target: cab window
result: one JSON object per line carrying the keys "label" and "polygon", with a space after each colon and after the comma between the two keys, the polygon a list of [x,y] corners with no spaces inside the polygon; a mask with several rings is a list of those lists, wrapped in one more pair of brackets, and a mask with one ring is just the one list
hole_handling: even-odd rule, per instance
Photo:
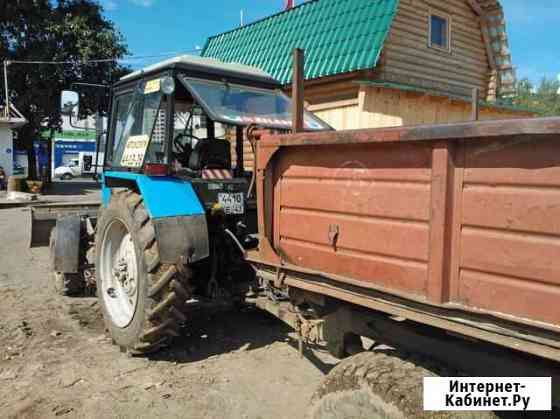
{"label": "cab window", "polygon": [[129,92],[115,97],[114,122],[108,165],[115,167],[123,167],[131,169],[140,169],[144,161],[166,163],[166,128],[165,117],[166,101],[160,89],[155,89],[153,81],[141,82],[135,92]]}

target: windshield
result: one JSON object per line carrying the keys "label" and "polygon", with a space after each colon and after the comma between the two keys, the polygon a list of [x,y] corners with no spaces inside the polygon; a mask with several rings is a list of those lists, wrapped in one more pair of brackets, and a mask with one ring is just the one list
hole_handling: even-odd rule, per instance
{"label": "windshield", "polygon": [[164,140],[160,125],[164,125],[164,116],[161,109],[162,99],[162,93],[158,90],[149,90],[147,82],[142,82],[135,91],[118,96],[115,101],[115,123],[111,153],[107,161],[113,166],[119,166],[133,168],[139,168],[143,163],[149,141],[154,139],[152,149],[159,145],[161,149],[154,153],[158,155],[158,159],[163,160],[165,155]]}
{"label": "windshield", "polygon": [[[279,90],[262,89],[240,85],[188,78],[181,74],[179,78],[191,93],[200,103],[213,120],[229,124],[240,125],[258,124],[268,127],[273,127],[285,129],[290,129],[292,124],[291,105],[291,100]],[[327,124],[308,112],[304,114],[304,126],[306,130],[331,130]]]}

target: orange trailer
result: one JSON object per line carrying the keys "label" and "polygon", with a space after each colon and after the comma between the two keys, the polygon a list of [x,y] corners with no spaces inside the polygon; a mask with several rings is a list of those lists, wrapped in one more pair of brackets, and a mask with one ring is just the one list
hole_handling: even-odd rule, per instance
{"label": "orange trailer", "polygon": [[264,277],[282,278],[285,285],[407,318],[558,361],[560,357],[560,246],[560,118],[480,122],[433,126],[277,135],[260,132],[255,135],[257,155],[256,168],[260,246],[247,257]]}
{"label": "orange trailer", "polygon": [[[298,329],[302,340],[325,341],[333,354],[341,358],[364,350],[361,336],[430,358],[474,376],[552,376],[554,405],[560,405],[560,221],[560,118],[478,122],[444,125],[278,135],[256,130],[252,136],[256,151],[255,174],[257,200],[259,247],[246,254],[263,286],[275,298],[259,299],[257,304]],[[384,357],[358,355],[343,362],[315,395],[316,417],[321,417],[337,396],[332,388],[355,388],[356,381],[346,383],[348,371],[383,371]],[[410,414],[414,417],[422,410],[419,392],[403,390],[403,400],[416,400]],[[396,384],[407,363],[392,363],[396,372],[391,379]],[[421,389],[421,377],[429,373],[426,368],[416,372],[415,386]],[[380,399],[406,410],[400,403],[383,394]],[[368,390],[380,395],[376,382],[368,381]]]}

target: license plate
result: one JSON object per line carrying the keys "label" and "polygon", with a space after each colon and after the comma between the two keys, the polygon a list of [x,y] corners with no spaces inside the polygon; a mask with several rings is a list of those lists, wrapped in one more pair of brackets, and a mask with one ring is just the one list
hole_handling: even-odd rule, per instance
{"label": "license plate", "polygon": [[219,204],[223,207],[226,214],[234,214],[232,215],[244,214],[244,193],[218,193],[218,200]]}

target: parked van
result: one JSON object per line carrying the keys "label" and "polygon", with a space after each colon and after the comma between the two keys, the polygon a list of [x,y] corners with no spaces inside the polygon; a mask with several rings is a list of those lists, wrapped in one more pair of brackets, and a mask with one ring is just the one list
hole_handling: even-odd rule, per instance
{"label": "parked van", "polygon": [[67,165],[57,167],[54,171],[54,178],[65,180],[70,180],[77,177],[88,175],[96,175],[102,172],[103,153],[99,153],[97,171],[96,168],[96,152],[80,152],[78,158],[71,159]]}

